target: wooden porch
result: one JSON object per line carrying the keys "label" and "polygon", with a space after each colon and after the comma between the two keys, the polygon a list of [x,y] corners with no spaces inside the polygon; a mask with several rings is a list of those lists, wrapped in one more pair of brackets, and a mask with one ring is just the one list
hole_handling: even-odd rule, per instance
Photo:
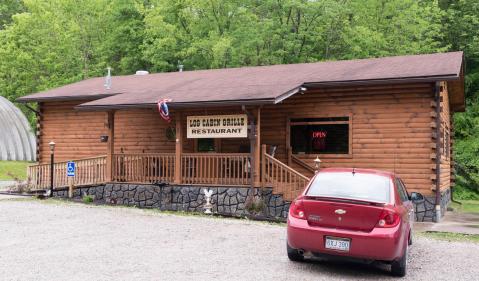
{"label": "wooden porch", "polygon": [[[247,116],[247,133],[241,138],[215,138],[215,151],[199,152],[197,139],[187,137],[187,117],[203,113],[196,110],[179,110],[172,112],[173,117],[170,125],[155,114],[154,117],[168,129],[172,129],[174,136],[166,146],[148,150],[156,153],[144,152],[145,148],[152,147],[141,142],[141,137],[145,132],[154,133],[144,126],[128,126],[127,118],[137,118],[137,115],[128,115],[128,111],[118,111],[114,110],[105,112],[106,154],[94,158],[78,159],[70,159],[63,157],[62,161],[54,164],[54,188],[64,188],[72,185],[76,186],[109,183],[130,183],[153,184],[163,183],[181,185],[232,186],[238,186],[255,188],[266,187],[273,188],[273,194],[282,194],[285,200],[293,200],[310,179],[291,167],[291,160],[283,161],[275,157],[271,151],[272,147],[261,143],[261,106],[234,108],[230,110],[211,109],[206,116],[236,112]],[[43,163],[29,167],[28,172],[32,188],[38,190],[50,188],[50,163]],[[66,166],[67,160],[76,162],[77,170],[75,177],[69,180],[66,174]],[[125,137],[131,138],[136,136],[136,148],[125,152],[123,148],[125,144]],[[239,149],[245,146],[249,153],[244,152],[230,153]],[[142,119],[143,124],[153,121],[149,116]],[[288,152],[288,158],[293,157]],[[217,142],[220,148],[216,149]],[[225,144],[222,149],[221,143]],[[165,139],[166,135],[160,138]]]}
{"label": "wooden porch", "polygon": [[[76,160],[72,159],[76,164],[76,175],[69,180],[67,176],[67,161],[58,162],[54,164],[54,189],[64,188],[70,185],[78,186],[100,184],[111,182],[122,183],[156,184],[161,183],[191,185],[223,186],[268,187],[273,189],[273,193],[283,195],[284,199],[289,201],[295,198],[308,182],[309,178],[301,174],[267,153],[267,147],[263,144],[260,165],[260,180],[259,185],[255,186],[251,163],[252,159],[250,154],[244,153],[214,153],[210,154],[198,153],[181,153],[179,165],[177,165],[175,154],[171,153],[115,154],[111,155],[111,164],[108,165],[109,157],[105,156]],[[33,190],[42,190],[50,188],[50,164],[31,165],[27,171],[31,186]],[[111,175],[111,181],[107,176]]]}

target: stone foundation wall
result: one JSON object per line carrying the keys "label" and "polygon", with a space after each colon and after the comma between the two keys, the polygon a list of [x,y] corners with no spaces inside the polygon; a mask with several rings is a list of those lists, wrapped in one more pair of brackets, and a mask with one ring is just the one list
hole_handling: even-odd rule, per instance
{"label": "stone foundation wall", "polygon": [[[122,184],[116,183],[97,186],[78,187],[74,192],[74,199],[80,199],[85,194],[91,195],[95,196],[95,202],[102,203],[131,206],[136,206],[142,208],[157,208],[161,210],[204,212],[203,208],[205,201],[203,189],[208,188],[213,191],[212,200],[213,212],[218,214],[241,217],[254,214],[267,219],[284,221],[287,217],[290,203],[283,200],[281,195],[273,195],[271,188],[257,189],[253,189],[245,187],[209,187],[174,185],[158,185]],[[416,216],[416,220],[422,222],[435,221],[435,196],[430,197],[425,197],[424,201],[415,205]],[[264,198],[264,204],[261,211],[248,209],[247,198],[252,196],[254,198]],[[445,214],[448,205],[450,201],[450,190],[446,190],[441,197],[441,216]],[[54,196],[67,198],[68,196],[68,190],[59,190],[54,192]]]}
{"label": "stone foundation wall", "polygon": [[[198,186],[164,185],[114,184],[107,184],[98,186],[78,187],[74,192],[74,199],[79,199],[85,194],[91,195],[95,196],[95,202],[131,206],[136,206],[142,208],[157,208],[163,210],[202,212],[205,201],[203,189],[208,188],[213,191],[212,200],[213,212],[224,215],[241,217],[255,213],[262,217],[278,220],[284,220],[287,216],[289,208],[289,202],[282,201],[282,196],[272,194],[272,190],[268,188],[260,189],[254,189],[243,187],[204,187]],[[257,198],[263,197],[265,203],[261,211],[257,212],[253,211],[248,211],[247,205],[247,198],[250,196]],[[66,198],[68,195],[68,190],[59,190],[54,192],[54,196]]]}
{"label": "stone foundation wall", "polygon": [[[436,200],[435,196],[429,196],[425,198],[424,202],[419,203],[415,205],[416,220],[422,222],[432,222],[436,221],[435,204]],[[441,217],[445,215],[448,206],[451,200],[451,190],[447,189],[446,191],[442,192],[441,197]]]}

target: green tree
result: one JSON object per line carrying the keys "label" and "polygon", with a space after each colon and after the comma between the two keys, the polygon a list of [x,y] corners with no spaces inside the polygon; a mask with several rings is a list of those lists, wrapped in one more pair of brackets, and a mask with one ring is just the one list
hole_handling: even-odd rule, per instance
{"label": "green tree", "polygon": [[[445,12],[447,16],[443,18],[444,32],[447,44],[450,44],[450,50],[462,50],[465,54],[466,75],[465,76],[466,112],[462,113],[456,114],[454,119],[455,147],[454,155],[457,163],[456,168],[458,173],[457,182],[457,186],[458,190],[464,199],[473,198],[479,199],[479,169],[479,163],[478,159],[479,151],[479,2],[472,0],[444,0],[440,2],[440,6]],[[476,193],[469,192],[474,190]]]}
{"label": "green tree", "polygon": [[23,11],[24,7],[21,1],[19,0],[2,0],[2,2],[0,2],[0,30],[4,28],[5,25],[10,24],[12,20],[12,16]]}
{"label": "green tree", "polygon": [[355,14],[351,13],[350,20],[350,27],[345,37],[347,49],[342,52],[341,58],[357,58],[428,53],[447,51],[447,45],[443,45],[443,33],[441,20],[445,13],[439,7],[434,4],[413,0],[369,0],[365,1],[353,1],[351,9]]}
{"label": "green tree", "polygon": [[107,64],[112,67],[115,74],[129,74],[133,73],[137,70],[150,68],[143,58],[142,51],[142,46],[144,38],[145,27],[144,18],[144,2],[136,0],[115,0],[110,3],[105,25],[107,26],[106,34],[100,47],[100,51],[103,61]]}
{"label": "green tree", "polygon": [[[108,6],[107,1],[93,0],[78,1],[56,0],[45,1],[27,0],[23,2],[25,11],[12,16],[12,22],[0,31],[0,93],[12,101],[21,96],[70,83],[86,78],[103,74],[106,64],[99,52],[106,29],[104,21]],[[34,117],[28,111],[32,122]]]}
{"label": "green tree", "polygon": [[462,168],[459,179],[459,188],[474,190],[479,186],[479,164],[476,159],[479,152],[479,2],[475,0],[275,0],[25,0],[2,0],[0,4],[0,94],[14,100],[18,97],[92,77],[105,75],[107,65],[113,67],[113,74],[131,74],[140,69],[152,71],[177,71],[178,64],[183,64],[186,69],[203,69],[361,58],[408,54],[430,53],[451,50],[465,51],[467,112],[455,116],[456,151],[455,157]]}

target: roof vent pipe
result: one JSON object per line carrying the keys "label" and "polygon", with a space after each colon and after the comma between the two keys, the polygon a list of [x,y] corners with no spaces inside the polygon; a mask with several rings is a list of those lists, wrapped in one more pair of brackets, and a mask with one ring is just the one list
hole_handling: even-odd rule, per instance
{"label": "roof vent pipe", "polygon": [[135,75],[147,75],[150,73],[148,71],[144,70],[139,70],[137,71],[136,71]]}
{"label": "roof vent pipe", "polygon": [[112,79],[111,74],[111,67],[109,67],[107,68],[108,72],[107,76],[105,80],[105,84],[104,85],[107,90],[111,89],[111,83],[112,85],[111,77]]}

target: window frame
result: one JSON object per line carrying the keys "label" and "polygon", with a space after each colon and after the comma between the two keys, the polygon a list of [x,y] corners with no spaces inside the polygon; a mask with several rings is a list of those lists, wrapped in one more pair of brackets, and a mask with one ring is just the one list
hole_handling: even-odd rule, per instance
{"label": "window frame", "polygon": [[[299,125],[321,125],[348,124],[348,153],[340,154],[317,153],[301,154],[294,154],[292,155],[303,157],[303,156],[308,157],[317,156],[321,158],[353,158],[353,149],[352,145],[353,137],[353,118],[352,113],[347,113],[345,114],[313,115],[315,116],[307,115],[291,116],[287,119],[286,126],[287,136],[287,141],[288,147],[290,147],[292,152],[291,139],[291,127]],[[324,118],[343,118],[346,117],[349,119],[346,121],[316,121],[296,122],[292,121],[293,119]]]}
{"label": "window frame", "polygon": [[[397,191],[399,194],[399,198],[403,203],[409,201],[410,201],[409,196],[409,195],[405,186],[401,179],[400,179],[396,177],[396,187]],[[405,199],[402,198],[405,196]]]}

